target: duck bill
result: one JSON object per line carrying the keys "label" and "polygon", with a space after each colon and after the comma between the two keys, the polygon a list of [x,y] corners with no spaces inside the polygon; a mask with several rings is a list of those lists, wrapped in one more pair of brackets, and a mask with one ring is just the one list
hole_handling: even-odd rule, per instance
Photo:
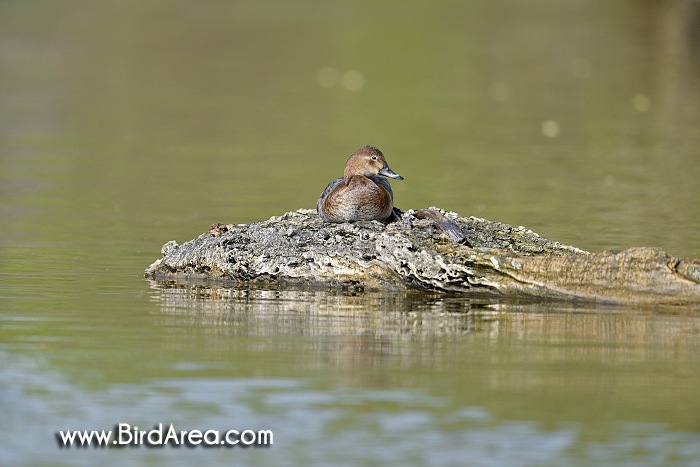
{"label": "duck bill", "polygon": [[383,176],[395,179],[401,180],[405,179],[402,176],[392,171],[388,166],[389,165],[385,165],[378,173]]}

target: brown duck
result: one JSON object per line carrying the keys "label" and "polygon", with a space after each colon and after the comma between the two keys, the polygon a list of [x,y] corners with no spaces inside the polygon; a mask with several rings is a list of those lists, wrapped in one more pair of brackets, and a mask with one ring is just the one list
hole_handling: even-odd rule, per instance
{"label": "brown duck", "polygon": [[[393,193],[387,177],[403,181],[403,177],[393,171],[387,163],[384,155],[378,148],[371,146],[364,146],[350,155],[346,162],[343,177],[331,181],[318,199],[317,206],[318,215],[325,221],[335,223],[376,220],[386,223],[394,222],[400,218],[402,211],[393,205]],[[413,213],[418,218],[429,218],[455,242],[463,242],[465,238],[464,233],[452,220],[433,210],[418,210]]]}

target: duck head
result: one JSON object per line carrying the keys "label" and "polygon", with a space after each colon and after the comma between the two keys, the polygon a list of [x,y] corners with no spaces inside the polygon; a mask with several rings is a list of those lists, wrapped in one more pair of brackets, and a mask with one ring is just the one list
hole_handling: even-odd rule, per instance
{"label": "duck head", "polygon": [[353,176],[361,175],[366,177],[379,175],[400,180],[404,178],[391,170],[387,163],[383,154],[378,148],[371,146],[364,146],[353,153],[346,162],[344,173],[344,178],[347,185]]}

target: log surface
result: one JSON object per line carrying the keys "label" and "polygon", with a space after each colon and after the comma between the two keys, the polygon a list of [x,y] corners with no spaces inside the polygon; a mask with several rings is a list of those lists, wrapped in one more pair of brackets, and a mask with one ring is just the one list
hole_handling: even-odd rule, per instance
{"label": "log surface", "polygon": [[474,217],[463,217],[432,207],[456,222],[465,234],[466,244],[453,243],[428,220],[415,218],[412,211],[406,211],[398,222],[387,225],[375,221],[337,224],[323,223],[315,211],[303,209],[261,222],[249,224],[216,224],[207,232],[181,245],[172,240],[163,246],[163,257],[146,268],[146,277],[158,280],[174,280],[180,282],[205,279],[221,279],[225,281],[291,283],[307,285],[329,285],[348,288],[393,290],[409,288],[429,289],[476,295],[595,301],[616,303],[677,304],[700,304],[700,260],[673,258],[658,248],[634,248],[619,252],[608,251],[593,253],[543,238],[530,230]]}

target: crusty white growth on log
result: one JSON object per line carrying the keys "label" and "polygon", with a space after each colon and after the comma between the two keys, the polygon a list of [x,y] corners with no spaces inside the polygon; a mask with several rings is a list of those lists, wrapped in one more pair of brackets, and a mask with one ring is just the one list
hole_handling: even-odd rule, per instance
{"label": "crusty white growth on log", "polygon": [[276,282],[392,290],[407,288],[432,289],[471,294],[560,299],[576,299],[639,303],[700,303],[700,261],[674,259],[659,249],[641,248],[617,252],[592,253],[545,239],[528,229],[472,217],[467,218],[436,209],[455,221],[466,235],[466,244],[454,244],[428,220],[417,219],[408,210],[397,223],[385,225],[376,221],[337,224],[323,223],[315,211],[303,209],[254,224],[218,224],[197,238],[181,245],[173,241],[166,243],[162,249],[163,257],[146,269],[146,276],[160,280],[185,281],[204,278],[240,282]]}

